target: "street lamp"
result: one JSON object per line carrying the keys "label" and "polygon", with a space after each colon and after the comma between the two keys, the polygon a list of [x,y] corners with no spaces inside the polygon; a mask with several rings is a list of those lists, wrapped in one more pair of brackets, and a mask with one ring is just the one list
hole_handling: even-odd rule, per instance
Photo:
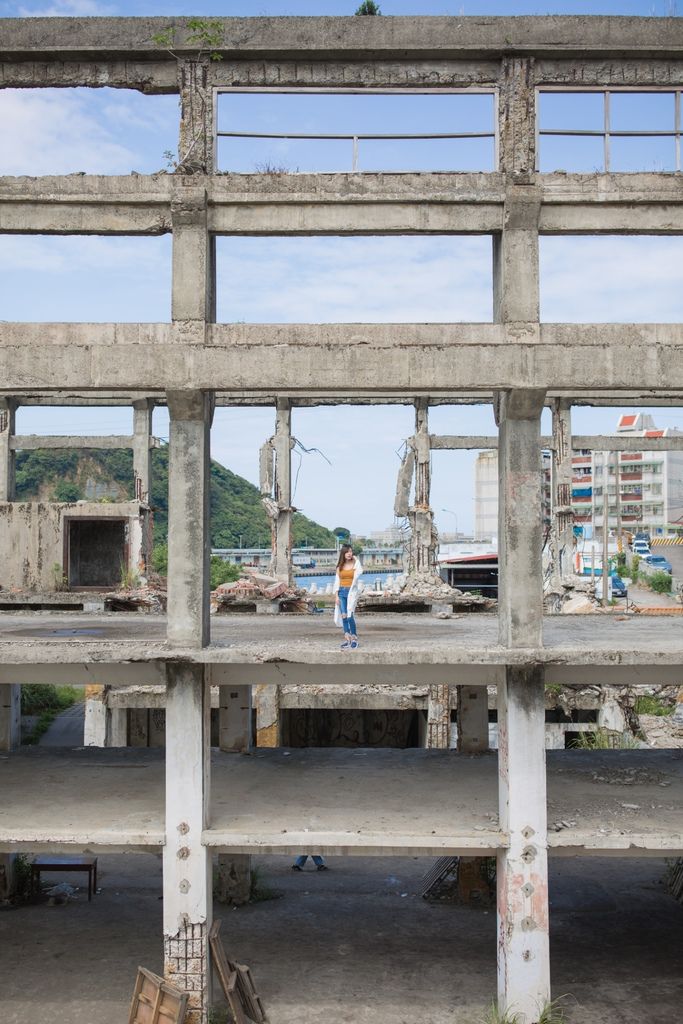
{"label": "street lamp", "polygon": [[458,527],[458,518],[456,513],[452,510],[442,508],[441,511],[453,515],[455,519],[455,535],[456,540],[459,532]]}

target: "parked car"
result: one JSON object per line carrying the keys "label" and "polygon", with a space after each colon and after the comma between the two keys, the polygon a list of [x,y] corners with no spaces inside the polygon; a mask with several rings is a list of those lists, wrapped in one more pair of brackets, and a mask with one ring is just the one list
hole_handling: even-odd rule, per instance
{"label": "parked car", "polygon": [[650,548],[649,544],[645,541],[641,540],[635,540],[633,544],[633,553],[638,555],[642,558],[650,556]]}
{"label": "parked car", "polygon": [[612,596],[615,598],[627,598],[628,594],[627,588],[624,582],[616,572],[610,573],[612,589]]}
{"label": "parked car", "polygon": [[656,571],[664,571],[671,575],[672,573],[672,564],[663,556],[650,554],[644,557],[644,561],[648,567]]}
{"label": "parked car", "polygon": [[634,541],[642,540],[649,544],[651,540],[649,532],[640,531],[635,533],[634,537]]}

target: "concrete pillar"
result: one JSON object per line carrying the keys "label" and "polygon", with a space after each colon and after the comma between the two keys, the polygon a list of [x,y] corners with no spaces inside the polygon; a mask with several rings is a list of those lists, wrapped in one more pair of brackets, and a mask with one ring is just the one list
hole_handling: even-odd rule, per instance
{"label": "concrete pillar", "polygon": [[281,729],[279,691],[279,686],[270,684],[259,684],[254,687],[254,701],[256,708],[256,723],[257,747],[279,747],[281,743]]}
{"label": "concrete pillar", "polygon": [[108,745],[107,738],[107,715],[105,686],[97,684],[85,686],[84,737],[84,746],[106,747]]}
{"label": "concrete pillar", "polygon": [[168,569],[167,637],[169,643],[176,646],[206,646],[209,642],[209,574],[210,554],[209,499],[211,402],[208,394],[198,391],[166,393],[170,415]]}
{"label": "concrete pillar", "polygon": [[542,525],[540,422],[545,393],[539,390],[498,392],[496,407],[496,418],[499,425],[499,551],[498,555],[499,571],[499,643],[511,647],[536,647],[542,644]]}
{"label": "concrete pillar", "polygon": [[21,740],[21,687],[16,684],[0,684],[0,751],[9,752],[19,747]]}
{"label": "concrete pillar", "polygon": [[108,708],[108,722],[107,737],[108,741],[107,745],[113,747],[126,747],[128,744],[128,714],[126,708]]}
{"label": "concrete pillar", "polygon": [[250,685],[219,685],[219,744],[221,750],[242,753],[252,748],[252,712],[251,689]]}
{"label": "concrete pillar", "polygon": [[203,666],[167,663],[166,697],[166,839],[163,851],[163,891],[164,977],[190,993],[186,1024],[207,1024],[210,999],[210,974],[208,940],[212,911],[211,855],[202,844],[202,831],[208,824],[210,773],[210,690]]}
{"label": "concrete pillar", "polygon": [[[219,690],[219,744],[221,750],[236,753],[244,753],[252,748],[252,718],[251,687],[247,685],[220,685]],[[215,898],[218,902],[239,906],[248,903],[251,895],[251,855],[239,855],[219,854],[217,860]]]}
{"label": "concrete pillar", "polygon": [[215,241],[208,231],[206,188],[191,178],[179,177],[174,180],[174,192],[171,203],[171,215],[173,234],[172,279],[172,296],[171,311],[172,319],[184,341],[204,344],[206,323],[215,321]]}
{"label": "concrete pillar", "polygon": [[272,521],[272,558],[271,565],[273,574],[287,583],[291,582],[292,519],[294,510],[291,503],[291,451],[293,444],[291,432],[291,405],[288,399],[276,399],[276,427],[273,443],[275,458],[274,483],[274,498],[277,509],[275,517]]}
{"label": "concrete pillar", "polygon": [[184,59],[178,61],[178,82],[181,109],[178,156],[178,163],[180,171],[200,172],[211,175],[215,169],[213,122],[213,89],[210,80],[210,55],[198,60]]}
{"label": "concrete pillar", "polygon": [[449,684],[429,685],[428,694],[426,747],[436,749],[449,749],[450,745],[450,689]]}
{"label": "concrete pillar", "polygon": [[438,540],[434,524],[433,511],[430,504],[431,470],[431,457],[428,420],[428,399],[416,399],[415,404],[415,431],[412,442],[415,453],[415,489],[413,505],[407,510],[411,529],[409,560],[409,571],[416,573],[434,573]]}
{"label": "concrete pillar", "polygon": [[145,708],[130,708],[128,714],[128,745],[132,747],[146,747],[150,745],[149,740],[149,711]]}
{"label": "concrete pillar", "polygon": [[509,848],[499,851],[497,859],[498,946],[498,1006],[500,1011],[519,1014],[520,1024],[537,1023],[541,1009],[550,998],[545,741],[545,698],[543,669],[537,666],[508,666],[504,682],[498,687],[499,763],[499,810],[500,828],[509,835]]}
{"label": "concrete pillar", "polygon": [[16,399],[0,397],[0,501],[4,502],[14,500],[15,494],[15,452],[11,447],[11,442],[15,435],[15,423]]}
{"label": "concrete pillar", "polygon": [[[20,746],[21,706],[21,690],[19,685],[13,684],[0,684],[0,752],[9,752]],[[0,853],[0,901],[10,898],[14,890],[14,866],[16,858],[16,854]]]}
{"label": "concrete pillar", "polygon": [[493,270],[494,322],[537,325],[539,321],[540,306],[539,299],[539,270],[538,229],[540,210],[540,192],[535,186],[527,185],[518,187],[508,186],[504,209],[503,232],[493,236]]}
{"label": "concrete pillar", "polygon": [[528,179],[535,170],[535,117],[534,58],[506,56],[502,60],[499,84],[499,169],[518,180]]}
{"label": "concrete pillar", "polygon": [[458,731],[457,749],[460,753],[467,754],[483,753],[489,749],[488,693],[486,686],[467,686],[459,685],[457,689],[457,709]]}
{"label": "concrete pillar", "polygon": [[152,418],[154,403],[149,399],[142,399],[133,401],[133,443],[134,491],[136,500],[146,503],[150,503],[152,473],[151,450]]}
{"label": "concrete pillar", "polygon": [[574,547],[573,524],[573,515],[571,505],[572,476],[571,417],[571,403],[563,399],[555,399],[552,404],[552,426],[553,442],[551,480],[552,509],[551,531],[552,583],[554,589],[560,590],[562,580],[573,573],[573,551]]}

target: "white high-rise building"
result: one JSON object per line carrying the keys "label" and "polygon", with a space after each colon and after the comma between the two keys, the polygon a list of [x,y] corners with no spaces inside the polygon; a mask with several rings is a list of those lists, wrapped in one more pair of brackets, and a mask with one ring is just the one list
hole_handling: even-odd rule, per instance
{"label": "white high-rise building", "polygon": [[[498,452],[494,450],[484,450],[479,453],[475,463],[475,500],[474,519],[475,523],[474,540],[492,540],[498,536]],[[549,527],[551,510],[551,459],[549,451],[542,451],[541,456],[543,519],[545,529]]]}

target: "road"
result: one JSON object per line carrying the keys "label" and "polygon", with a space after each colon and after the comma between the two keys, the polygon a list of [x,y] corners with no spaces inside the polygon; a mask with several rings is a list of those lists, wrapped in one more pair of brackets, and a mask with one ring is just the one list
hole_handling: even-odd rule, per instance
{"label": "road", "polygon": [[58,715],[54,720],[47,731],[39,740],[39,745],[43,746],[62,747],[70,748],[83,746],[84,736],[84,702],[80,701]]}

